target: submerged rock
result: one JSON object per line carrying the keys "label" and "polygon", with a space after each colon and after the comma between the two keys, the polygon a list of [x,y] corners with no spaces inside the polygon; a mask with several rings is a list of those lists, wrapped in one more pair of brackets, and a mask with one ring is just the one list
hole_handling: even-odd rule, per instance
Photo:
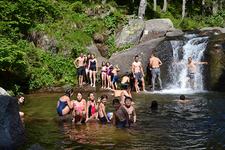
{"label": "submerged rock", "polygon": [[10,96],[4,89],[0,87],[0,95],[2,95],[7,96],[5,95]]}
{"label": "submerged rock", "polygon": [[74,115],[68,114],[64,116],[58,116],[53,119],[54,122],[72,122],[73,116]]}
{"label": "submerged rock", "polygon": [[122,30],[118,33],[115,39],[116,45],[116,47],[123,47],[125,45],[129,45],[131,43],[135,44],[139,44],[139,41],[140,39],[145,25],[143,20],[139,19],[133,19],[129,21],[129,24],[124,26]]}
{"label": "submerged rock", "polygon": [[17,149],[16,147],[24,144],[27,140],[27,134],[21,120],[19,113],[19,105],[17,99],[14,98],[9,96],[4,96],[0,95],[0,139],[1,139],[0,144],[0,149]]}
{"label": "submerged rock", "polygon": [[126,72],[130,72],[131,73],[132,64],[134,61],[135,54],[139,56],[139,60],[142,64],[144,71],[147,66],[150,58],[150,54],[157,45],[165,39],[165,37],[161,37],[163,38],[160,38],[148,41],[140,44],[129,49],[115,53],[110,57],[109,62],[114,65],[119,65],[117,66],[121,69],[120,70],[118,73],[119,76],[121,76],[125,74]]}
{"label": "submerged rock", "polygon": [[41,147],[41,145],[37,143],[34,144],[29,148],[26,150],[47,150],[45,148]]}

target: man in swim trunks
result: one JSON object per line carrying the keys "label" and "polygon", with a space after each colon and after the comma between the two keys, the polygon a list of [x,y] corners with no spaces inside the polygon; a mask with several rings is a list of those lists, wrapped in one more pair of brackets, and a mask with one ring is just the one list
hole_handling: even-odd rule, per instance
{"label": "man in swim trunks", "polygon": [[189,72],[186,77],[186,82],[189,88],[191,89],[191,87],[189,83],[189,80],[192,79],[194,86],[195,91],[196,89],[195,78],[196,66],[194,65],[199,64],[208,64],[208,62],[193,62],[191,57],[188,58],[188,63],[172,63],[172,65],[186,65],[188,66],[188,70]]}
{"label": "man in swim trunks", "polygon": [[[85,59],[83,53],[84,52],[80,52],[80,57],[77,58],[74,62],[75,67],[78,68],[79,82],[79,87],[82,88],[83,87],[82,82],[83,84],[83,77],[85,74],[85,66],[84,68],[85,64]],[[77,67],[76,62],[78,62],[78,66]]]}
{"label": "man in swim trunks", "polygon": [[144,79],[143,77],[145,76],[143,70],[141,62],[138,61],[139,58],[137,54],[135,57],[135,60],[132,64],[132,70],[133,76],[135,79],[135,85],[134,85],[137,93],[138,92],[140,91],[137,83],[139,78],[141,79],[143,88],[143,91],[147,91],[145,89],[145,84]]}
{"label": "man in swim trunks", "polygon": [[158,77],[160,88],[161,91],[162,87],[162,82],[160,76],[160,68],[159,68],[162,64],[162,63],[159,58],[156,57],[152,54],[150,54],[150,59],[149,68],[153,70],[151,70],[152,76],[152,89],[154,92],[155,84],[155,80],[156,76]]}

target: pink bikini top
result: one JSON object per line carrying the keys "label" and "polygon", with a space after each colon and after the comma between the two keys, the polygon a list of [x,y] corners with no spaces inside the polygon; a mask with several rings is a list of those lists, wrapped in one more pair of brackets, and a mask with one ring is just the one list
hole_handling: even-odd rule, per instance
{"label": "pink bikini top", "polygon": [[84,110],[84,104],[83,104],[79,106],[75,106],[74,108],[77,112],[78,111]]}

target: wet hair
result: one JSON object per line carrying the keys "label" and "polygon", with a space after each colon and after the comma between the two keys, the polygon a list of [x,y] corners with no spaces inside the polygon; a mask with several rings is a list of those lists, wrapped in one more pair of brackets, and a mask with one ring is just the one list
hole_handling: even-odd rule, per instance
{"label": "wet hair", "polygon": [[130,83],[129,82],[125,82],[124,84],[124,88],[125,90],[129,88],[130,87]]}
{"label": "wet hair", "polygon": [[125,76],[129,77],[129,72],[127,72],[126,71]]}
{"label": "wet hair", "polygon": [[152,101],[151,109],[158,109],[158,106],[157,101]]}
{"label": "wet hair", "polygon": [[71,88],[67,89],[66,94],[69,98],[71,94],[72,93],[74,92],[73,89],[69,89]]}
{"label": "wet hair", "polygon": [[18,95],[18,99],[20,99],[22,97],[24,97],[24,95],[20,94]]}
{"label": "wet hair", "polygon": [[153,57],[153,53],[150,53],[150,57],[152,55]]}
{"label": "wet hair", "polygon": [[126,97],[124,101],[129,100],[131,100],[132,102],[132,98],[130,97]]}
{"label": "wet hair", "polygon": [[83,96],[82,92],[78,92],[77,95],[80,94]]}
{"label": "wet hair", "polygon": [[108,69],[113,69],[113,66],[112,66]]}
{"label": "wet hair", "polygon": [[185,96],[183,95],[181,95],[180,98],[180,100],[185,100]]}
{"label": "wet hair", "polygon": [[89,98],[92,93],[94,96],[94,92],[90,92],[88,95]]}
{"label": "wet hair", "polygon": [[117,90],[120,90],[120,87],[118,85]]}
{"label": "wet hair", "polygon": [[103,94],[101,97],[101,100],[105,98],[108,99],[107,95]]}
{"label": "wet hair", "polygon": [[102,67],[104,62],[106,66],[106,64],[103,60],[102,65]]}
{"label": "wet hair", "polygon": [[120,101],[118,99],[114,99],[113,102],[113,104],[117,103],[120,104]]}
{"label": "wet hair", "polygon": [[135,58],[135,59],[140,56],[136,55]]}

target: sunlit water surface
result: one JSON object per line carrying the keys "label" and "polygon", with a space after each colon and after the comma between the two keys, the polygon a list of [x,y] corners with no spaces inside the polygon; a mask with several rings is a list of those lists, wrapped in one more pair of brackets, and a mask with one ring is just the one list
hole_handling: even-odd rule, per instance
{"label": "sunlit water surface", "polygon": [[[23,147],[19,147],[19,149],[26,149],[35,143],[39,143],[43,147],[47,149],[114,149],[191,149],[195,148],[204,149],[225,149],[225,93],[219,93],[203,91],[196,91],[184,90],[180,91],[175,89],[176,90],[167,90],[151,92],[132,93],[134,102],[137,103],[136,108],[138,126],[129,129],[119,130],[115,127],[111,125],[96,123],[92,123],[80,125],[76,125],[71,123],[56,123],[51,120],[57,116],[56,108],[57,100],[63,94],[36,94],[26,95],[26,100],[25,105],[20,105],[20,110],[25,113],[24,123],[28,136],[28,141]],[[178,99],[181,94],[185,94],[187,99],[191,102],[183,103],[179,103],[172,100]],[[151,111],[150,107],[153,100],[157,101],[160,107],[158,111]],[[113,110],[112,101],[114,97],[109,96],[107,107],[107,112],[112,112]],[[103,93],[97,93],[95,97],[100,97]],[[84,97],[87,101],[87,93],[84,93]],[[71,99],[75,99],[74,95]]]}

